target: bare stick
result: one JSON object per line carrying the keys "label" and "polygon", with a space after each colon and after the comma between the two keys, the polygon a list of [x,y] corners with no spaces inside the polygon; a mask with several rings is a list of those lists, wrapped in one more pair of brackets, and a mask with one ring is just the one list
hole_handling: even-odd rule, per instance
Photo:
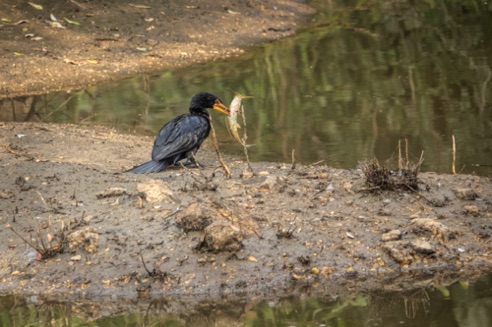
{"label": "bare stick", "polygon": [[424,160],[424,152],[422,149],[421,155],[417,164],[418,169],[417,172],[417,174],[420,170],[420,168]]}
{"label": "bare stick", "polygon": [[326,160],[320,160],[318,161],[313,163],[308,166],[308,167],[312,167],[320,164],[324,162]]}
{"label": "bare stick", "polygon": [[455,175],[456,173],[455,169],[456,155],[456,148],[455,137],[453,133],[452,138],[452,168],[451,166],[452,174]]}
{"label": "bare stick", "polygon": [[144,260],[142,253],[140,253],[141,262],[142,262],[144,268],[148,274],[150,277],[152,273],[149,269],[148,269]]}
{"label": "bare stick", "polygon": [[223,160],[221,153],[220,153],[218,144],[215,131],[212,120],[212,118],[210,115],[210,122],[213,140],[214,142],[214,147],[216,152],[218,156],[219,161],[221,165],[225,172],[227,178],[231,178],[232,176],[231,172],[230,171]]}
{"label": "bare stick", "polygon": [[401,146],[401,139],[399,139],[398,144],[398,167],[401,171],[402,167],[402,163]]}
{"label": "bare stick", "polygon": [[292,163],[291,168],[293,171],[296,167],[295,156],[295,149],[292,149],[291,158]]}
{"label": "bare stick", "polygon": [[14,229],[11,226],[10,228],[12,231],[13,232],[27,244],[31,247],[39,252],[41,249],[37,246],[31,242],[29,241],[21,235]]}
{"label": "bare stick", "polygon": [[242,115],[243,123],[244,126],[243,131],[242,143],[244,152],[249,170],[254,174],[249,158],[246,142],[247,140],[247,134],[246,130],[247,128],[245,115],[243,107],[241,105],[241,110],[240,110]]}
{"label": "bare stick", "polygon": [[69,0],[70,2],[74,4],[81,9],[85,9],[86,8],[74,0]]}
{"label": "bare stick", "polygon": [[405,148],[406,162],[408,165],[409,161],[408,145],[408,140],[409,139],[405,138]]}

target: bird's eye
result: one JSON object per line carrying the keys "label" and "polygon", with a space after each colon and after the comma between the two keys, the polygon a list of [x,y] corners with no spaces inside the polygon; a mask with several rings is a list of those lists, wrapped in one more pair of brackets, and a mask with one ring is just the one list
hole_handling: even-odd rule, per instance
{"label": "bird's eye", "polygon": [[215,101],[215,104],[219,104],[220,102],[217,98]]}

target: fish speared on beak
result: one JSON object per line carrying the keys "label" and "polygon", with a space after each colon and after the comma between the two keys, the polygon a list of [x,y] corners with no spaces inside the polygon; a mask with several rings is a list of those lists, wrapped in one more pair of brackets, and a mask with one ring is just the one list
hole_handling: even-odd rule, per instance
{"label": "fish speared on beak", "polygon": [[218,111],[229,116],[230,115],[230,111],[223,103],[218,100],[216,100],[214,105],[213,108],[213,109]]}

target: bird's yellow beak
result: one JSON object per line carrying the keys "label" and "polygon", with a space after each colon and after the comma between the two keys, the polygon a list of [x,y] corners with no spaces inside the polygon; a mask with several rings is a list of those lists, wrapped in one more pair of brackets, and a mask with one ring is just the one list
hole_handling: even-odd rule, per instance
{"label": "bird's yellow beak", "polygon": [[218,100],[216,100],[214,105],[213,108],[214,109],[220,112],[229,116],[230,115],[230,111],[223,103]]}

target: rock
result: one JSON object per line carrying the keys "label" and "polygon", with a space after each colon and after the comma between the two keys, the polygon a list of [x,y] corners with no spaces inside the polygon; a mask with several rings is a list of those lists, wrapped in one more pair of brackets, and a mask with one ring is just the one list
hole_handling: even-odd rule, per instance
{"label": "rock", "polygon": [[212,211],[209,206],[201,202],[197,202],[190,205],[183,210],[179,212],[176,216],[175,220],[178,227],[182,228],[185,232],[194,231],[200,231],[212,223],[213,219],[217,214]]}
{"label": "rock", "polygon": [[201,231],[211,224],[217,221],[224,221],[240,231],[244,237],[259,233],[259,227],[255,220],[251,216],[248,211],[239,207],[229,208],[225,203],[217,201],[212,202],[205,200],[190,205],[177,214],[175,220],[177,225],[187,232],[188,231]]}
{"label": "rock", "polygon": [[242,243],[243,237],[241,233],[239,228],[235,227],[228,222],[224,220],[219,220],[221,221],[216,221],[204,229],[205,235],[204,241],[199,247],[203,249],[204,248],[214,252],[227,251],[236,251],[242,248],[243,244]]}
{"label": "rock", "polygon": [[81,230],[70,233],[67,237],[68,244],[70,248],[80,247],[84,249],[87,253],[93,253],[97,251],[98,243],[99,239],[99,235],[94,228],[88,227],[83,230]]}
{"label": "rock", "polygon": [[382,233],[381,241],[385,242],[399,240],[401,237],[401,231],[399,230],[392,230],[388,232],[383,234]]}
{"label": "rock", "polygon": [[174,203],[174,199],[172,198],[173,192],[169,188],[166,183],[160,180],[152,180],[146,183],[141,183],[137,185],[138,192],[143,194],[146,200],[151,203],[170,201]]}
{"label": "rock", "polygon": [[430,234],[444,240],[455,237],[455,233],[448,228],[448,227],[432,218],[416,218],[411,220],[411,224],[413,227],[413,232],[417,234],[417,235]]}
{"label": "rock", "polygon": [[434,207],[443,207],[445,206],[447,201],[445,197],[441,196],[440,197],[436,197],[430,198],[427,199],[427,202]]}
{"label": "rock", "polygon": [[28,177],[19,176],[15,181],[15,184],[18,185],[21,191],[27,191],[31,189],[32,187],[31,183],[29,182],[30,178]]}
{"label": "rock", "polygon": [[96,196],[97,199],[101,199],[110,197],[114,197],[123,195],[128,194],[127,190],[125,188],[115,187],[111,187],[102,192],[97,193]]}
{"label": "rock", "polygon": [[413,257],[410,250],[407,245],[408,243],[401,241],[389,241],[383,245],[383,249],[386,250],[391,258],[401,265],[410,265],[413,261]]}
{"label": "rock", "polygon": [[278,177],[274,176],[268,176],[265,180],[260,186],[260,190],[265,191],[270,191],[276,187],[279,183],[279,181]]}
{"label": "rock", "polygon": [[452,190],[458,198],[462,200],[474,200],[479,197],[478,196],[478,195],[473,189],[469,188],[456,188]]}
{"label": "rock", "polygon": [[471,205],[466,205],[468,206],[464,206],[465,212],[470,215],[475,216],[479,216],[479,210],[477,206]]}
{"label": "rock", "polygon": [[88,224],[93,218],[93,215],[86,215],[88,216],[84,216],[82,219],[84,222]]}
{"label": "rock", "polygon": [[382,216],[390,216],[392,215],[392,211],[386,208],[381,208],[378,210],[378,214]]}
{"label": "rock", "polygon": [[419,239],[415,239],[411,241],[410,244],[414,251],[421,254],[425,254],[425,255],[434,253],[435,251],[432,245],[428,242],[424,240]]}
{"label": "rock", "polygon": [[246,179],[251,178],[255,175],[254,174],[249,168],[245,169],[244,169],[240,175],[241,178]]}

